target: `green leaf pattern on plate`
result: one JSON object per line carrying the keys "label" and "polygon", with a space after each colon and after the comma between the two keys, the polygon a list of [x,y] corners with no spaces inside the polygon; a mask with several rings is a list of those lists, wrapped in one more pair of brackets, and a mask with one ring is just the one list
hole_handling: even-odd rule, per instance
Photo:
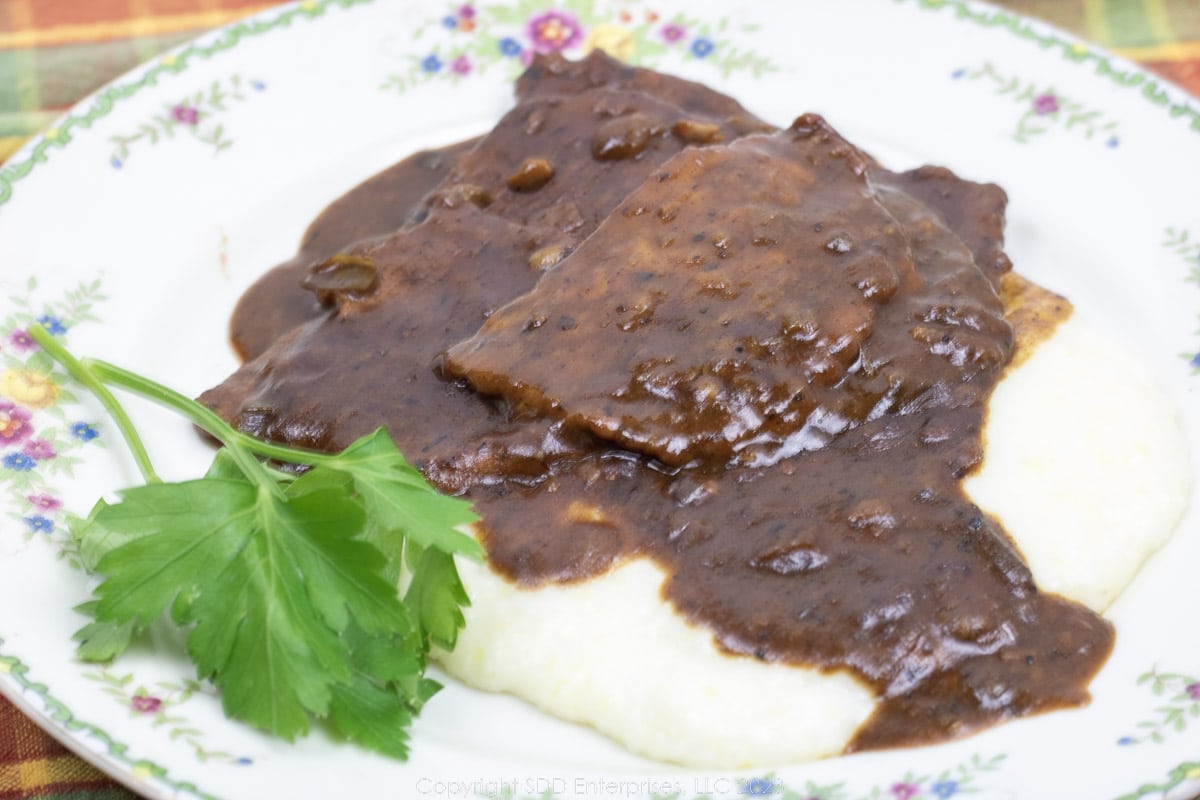
{"label": "green leaf pattern on plate", "polygon": [[143,121],[132,132],[110,136],[114,147],[110,162],[117,170],[125,165],[134,147],[144,145],[152,145],[175,138],[179,133],[185,133],[218,153],[232,146],[232,142],[219,118],[234,103],[246,102],[254,92],[262,91],[267,87],[263,81],[256,79],[247,80],[236,74],[223,81],[217,80],[174,102],[165,105],[161,112]]}
{"label": "green leaf pattern on plate", "polygon": [[119,705],[128,711],[130,718],[147,719],[153,727],[162,729],[170,739],[185,742],[200,762],[218,760],[245,765],[251,763],[250,759],[233,755],[223,751],[211,749],[203,743],[204,734],[177,710],[196,694],[206,691],[202,684],[192,679],[185,679],[179,682],[159,681],[149,685],[138,682],[132,673],[118,674],[105,665],[84,673],[84,677],[99,684],[103,692],[115,698]]}
{"label": "green leaf pattern on plate", "polygon": [[1155,706],[1152,717],[1137,724],[1140,735],[1123,737],[1118,744],[1129,745],[1147,742],[1160,743],[1171,733],[1184,731],[1190,722],[1200,720],[1200,678],[1182,673],[1160,672],[1156,669],[1142,674],[1138,679],[1138,685],[1148,686],[1154,696],[1159,699],[1159,704]]}
{"label": "green leaf pattern on plate", "polygon": [[1050,86],[1031,80],[1003,73],[989,62],[984,62],[980,67],[956,69],[950,76],[956,80],[977,81],[992,85],[995,93],[1008,98],[1019,106],[1021,113],[1016,122],[1013,138],[1019,143],[1027,143],[1057,126],[1066,131],[1079,133],[1088,139],[1102,139],[1107,147],[1114,148],[1120,144],[1117,122],[1106,118],[1102,111],[1087,108],[1083,104],[1064,95]]}
{"label": "green leaf pattern on plate", "polygon": [[[1194,236],[1191,231],[1183,228],[1167,227],[1163,233],[1162,246],[1181,257],[1189,269],[1185,280],[1200,287],[1200,234]],[[1187,360],[1192,369],[1192,374],[1200,376],[1200,343],[1193,351],[1181,353],[1182,357]],[[1195,332],[1200,337],[1200,326]]]}
{"label": "green leaf pattern on plate", "polygon": [[1172,118],[1186,120],[1194,132],[1200,133],[1200,107],[1195,100],[1181,93],[1172,94],[1158,78],[1138,67],[1122,61],[1085,43],[1013,13],[985,5],[977,5],[966,0],[895,0],[901,3],[912,3],[925,11],[950,14],[958,21],[971,23],[986,28],[1005,30],[1019,38],[1032,42],[1043,50],[1059,52],[1065,60],[1093,70],[1095,74],[1122,88],[1137,89],[1143,98],[1166,111]]}

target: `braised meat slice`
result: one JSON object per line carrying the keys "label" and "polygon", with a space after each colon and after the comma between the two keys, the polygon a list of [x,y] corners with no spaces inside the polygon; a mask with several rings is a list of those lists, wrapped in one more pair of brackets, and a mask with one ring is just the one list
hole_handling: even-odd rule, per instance
{"label": "braised meat slice", "polygon": [[[502,218],[530,226],[541,250],[536,268],[551,267],[594,229],[630,191],[638,187],[657,166],[685,148],[732,141],[741,134],[727,120],[715,117],[700,117],[674,103],[637,90],[598,88],[567,95],[538,96],[526,100],[510,111],[472,151],[463,155],[429,199],[430,206],[472,203]],[[702,137],[696,126],[704,126]]]}
{"label": "braised meat slice", "polygon": [[[307,230],[296,256],[266,273],[242,297],[230,322],[231,340],[243,360],[255,358],[290,328],[325,313],[325,307],[302,282],[309,268],[353,247],[388,234],[423,217],[429,193],[446,182],[438,201],[487,203],[499,200],[489,211],[523,222],[534,221],[564,233],[544,236],[549,242],[539,258],[548,265],[591,230],[626,193],[639,183],[654,158],[664,158],[675,150],[663,150],[664,139],[676,147],[731,140],[747,132],[771,129],[733,99],[697,83],[625,66],[597,50],[581,62],[568,62],[559,55],[538,55],[518,86],[518,106],[490,135],[437,150],[415,154],[358,186],[333,203]],[[586,129],[586,138],[553,139],[580,133],[563,120],[581,105],[606,116],[607,125]],[[560,171],[549,192],[532,191],[544,169],[539,160]],[[569,190],[569,181],[590,170],[589,193]],[[462,155],[474,151],[469,162],[447,179]],[[586,158],[597,139],[601,139],[601,158]],[[545,152],[519,149],[536,141]],[[632,183],[610,179],[611,173],[633,178]],[[591,100],[562,103],[586,93]],[[563,167],[569,157],[574,166]]]}
{"label": "braised meat slice", "polygon": [[501,395],[519,409],[560,417],[575,426],[676,467],[696,459],[723,462],[742,449],[795,451],[846,427],[848,415],[864,418],[875,402],[844,397],[837,387],[860,360],[862,346],[873,330],[875,309],[905,283],[916,283],[911,252],[897,223],[878,202],[864,175],[865,158],[817,117],[808,116],[780,134],[749,136],[732,144],[672,159],[635,192],[573,256],[543,278],[534,291],[493,314],[474,337],[449,349],[446,372],[467,379],[480,393]]}
{"label": "braised meat slice", "polygon": [[[544,270],[551,268],[661,163],[698,142],[675,131],[675,123],[688,115],[672,104],[635,91],[616,91],[600,88],[565,97],[540,97],[516,107],[468,153],[460,154],[408,226],[385,240],[364,243],[315,264],[307,272],[307,285],[322,300],[326,315],[283,337],[201,399],[248,432],[276,441],[336,449],[378,426],[387,426],[405,451],[442,477],[438,485],[454,491],[498,464],[524,471],[569,446],[558,439],[561,426],[544,425],[535,432],[499,433],[481,442],[448,437],[445,430],[475,430],[455,415],[469,406],[483,424],[505,426],[486,401],[440,379],[436,371],[438,353],[473,332],[495,308],[529,290]],[[400,358],[383,377],[369,374],[367,359]],[[535,166],[522,173],[528,162],[542,162],[555,172],[542,181]],[[401,387],[388,387],[403,376],[403,392],[414,391],[419,399],[396,401]],[[713,122],[717,138],[736,138],[733,128]],[[413,349],[396,349],[400,331],[413,336]],[[419,323],[412,312],[414,297],[424,298]],[[444,444],[441,448],[421,437],[433,430]],[[431,262],[414,274],[414,253]],[[486,302],[471,304],[481,288],[486,288]],[[364,398],[352,410],[345,396]],[[369,308],[378,319],[357,321]],[[411,439],[408,429],[426,429]]]}
{"label": "braised meat slice", "polygon": [[994,184],[983,184],[965,180],[944,167],[927,165],[898,174],[873,165],[868,172],[876,185],[889,187],[912,196],[936,212],[944,224],[956,233],[971,250],[978,265],[996,286],[1002,276],[1011,271],[1013,265],[1003,250],[1007,197],[1003,189]]}

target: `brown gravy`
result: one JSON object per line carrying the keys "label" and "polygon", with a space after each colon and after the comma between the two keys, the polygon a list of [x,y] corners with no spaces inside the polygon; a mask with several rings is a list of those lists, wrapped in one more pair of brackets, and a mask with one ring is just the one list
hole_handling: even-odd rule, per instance
{"label": "brown gravy", "polygon": [[[326,311],[315,312],[311,294],[262,286],[244,299],[235,318],[235,340],[252,361],[202,399],[246,431],[278,441],[335,450],[382,424],[436,485],[474,501],[492,568],[522,586],[585,580],[628,558],[651,557],[667,574],[662,593],[679,613],[710,630],[720,647],[737,656],[849,671],[876,689],[881,704],[848,748],[858,750],[943,740],[1014,716],[1087,702],[1087,685],[1112,648],[1110,624],[1077,604],[1040,592],[1004,530],[964,496],[960,481],[980,464],[987,399],[1014,355],[1026,352],[1070,311],[1068,303],[1010,274],[1002,245],[1004,193],[934,168],[890,174],[811,116],[761,145],[803,173],[867,187],[874,200],[832,226],[816,212],[779,244],[828,243],[847,230],[847,248],[863,246],[882,210],[896,226],[877,254],[897,278],[891,295],[845,325],[863,335],[830,382],[817,369],[799,382],[847,422],[794,453],[778,447],[813,411],[802,405],[792,427],[763,425],[741,438],[720,440],[720,425],[654,422],[642,438],[628,433],[646,420],[671,419],[674,409],[639,405],[616,430],[601,424],[596,402],[612,385],[586,393],[594,364],[642,348],[684,353],[670,326],[638,323],[635,338],[612,329],[613,299],[642,282],[660,282],[664,298],[681,296],[672,273],[623,272],[624,257],[712,247],[714,224],[729,228],[728,249],[748,259],[711,257],[695,264],[735,283],[758,263],[744,223],[770,201],[752,175],[713,184],[679,152],[691,147],[746,148],[728,143],[765,127],[713,92],[594,56],[581,65],[542,63],[524,79],[512,126],[439,156],[416,156],[349,193],[314,224],[296,263],[319,261],[343,250],[373,267],[378,281],[360,291],[324,292]],[[569,150],[636,112],[626,137],[642,149],[609,161],[594,149],[571,161]],[[592,288],[607,302],[562,324],[574,277],[599,264],[608,264],[612,277]],[[795,390],[784,373],[817,350],[784,343],[752,363],[758,377]],[[547,334],[540,361],[495,357],[494,343],[528,340],[532,329]],[[699,326],[695,374],[720,375],[705,353],[721,341],[720,326]],[[545,158],[556,172],[536,187],[508,181],[530,157]],[[536,144],[548,118],[570,107],[555,149]],[[541,302],[552,328],[504,323]],[[774,292],[739,309],[738,321],[770,317]],[[719,133],[698,143],[671,131],[680,118]],[[657,211],[686,194],[692,210],[664,221]],[[797,259],[784,257],[771,268],[786,288]],[[580,197],[559,177],[572,171],[592,190]],[[675,453],[660,444],[671,430],[692,444]],[[565,86],[597,92],[586,101],[560,99]],[[835,293],[806,283],[806,304]],[[488,344],[473,361],[463,356],[471,341]],[[611,379],[628,379],[629,359],[619,360]],[[680,390],[680,373],[669,373],[662,392]],[[841,244],[809,259],[839,259]],[[296,266],[269,279],[285,285]],[[550,265],[537,255],[558,247]]]}
{"label": "brown gravy", "polygon": [[433,151],[417,153],[363,182],[333,202],[310,224],[303,237],[296,256],[266,273],[246,291],[236,307],[230,321],[230,340],[242,360],[253,359],[262,353],[278,338],[299,324],[321,316],[327,309],[302,284],[309,268],[337,254],[349,244],[384,236],[407,224],[425,196],[440,184],[458,156],[476,145],[473,140]]}

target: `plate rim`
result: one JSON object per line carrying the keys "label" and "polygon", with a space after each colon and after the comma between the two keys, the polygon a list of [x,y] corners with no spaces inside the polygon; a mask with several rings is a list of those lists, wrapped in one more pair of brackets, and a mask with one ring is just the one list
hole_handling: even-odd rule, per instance
{"label": "plate rim", "polygon": [[[382,0],[292,0],[284,4],[255,12],[242,19],[203,33],[121,74],[71,106],[44,131],[31,138],[0,167],[0,214],[15,194],[15,186],[72,140],[71,131],[77,127],[85,129],[120,108],[124,101],[156,85],[157,75],[183,73],[195,59],[206,60],[220,55],[246,40],[285,29],[297,18],[316,23],[329,12],[350,11],[359,6],[378,4]],[[166,769],[145,759],[125,759],[114,750],[127,747],[94,723],[81,720],[44,685],[28,678],[29,666],[19,657],[5,652],[8,643],[0,630],[0,661],[12,668],[0,672],[0,693],[16,706],[25,716],[77,755],[136,793],[166,798],[182,791],[206,798],[214,797],[195,785],[170,778]],[[1179,124],[1189,124],[1193,133],[1200,133],[1200,100],[1178,85],[1118,53],[1041,20],[976,0],[893,0],[896,4],[927,12],[956,11],[956,22],[970,22],[1004,30],[1030,44],[1043,43],[1038,37],[1047,37],[1066,54],[1075,47],[1085,49],[1079,62],[1094,58],[1099,79],[1108,78],[1119,88],[1139,90],[1144,99],[1165,110]],[[88,746],[84,738],[66,727],[72,721],[82,724],[87,732],[107,747],[104,753]],[[1200,790],[1200,778],[1186,780],[1169,792]],[[1158,103],[1149,95],[1155,90],[1168,97],[1168,102]],[[139,775],[134,763],[147,766],[153,774]],[[1122,81],[1113,67],[1119,65],[1128,81]],[[31,693],[41,699],[43,709],[29,698]],[[564,0],[547,0],[547,6],[559,6]],[[66,713],[66,720],[56,719],[54,713]],[[61,707],[61,712],[50,711],[52,706]]]}

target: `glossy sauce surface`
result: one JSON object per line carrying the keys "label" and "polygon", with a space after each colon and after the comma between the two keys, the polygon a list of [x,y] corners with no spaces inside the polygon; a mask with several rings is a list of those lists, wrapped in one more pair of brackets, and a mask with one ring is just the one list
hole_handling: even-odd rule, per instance
{"label": "glossy sauce surface", "polygon": [[[850,747],[863,749],[944,739],[1019,714],[1086,702],[1088,683],[1112,647],[1109,623],[1077,605],[1039,591],[1004,531],[965,497],[960,480],[979,463],[988,395],[1012,357],[1013,337],[998,290],[1010,265],[1001,251],[1004,193],[934,168],[890,174],[813,115],[776,134],[728,99],[704,88],[593,57],[582,63],[542,62],[518,84],[520,103],[491,134],[441,156],[420,156],[352,192],[310,230],[325,268],[305,272],[324,312],[294,292],[248,294],[238,316],[271,320],[241,347],[253,359],[203,399],[246,431],[275,440],[334,450],[382,424],[436,485],[474,501],[492,568],[523,586],[584,580],[627,558],[650,557],[669,575],[663,594],[683,616],[711,630],[718,645],[738,656],[850,671],[876,689],[881,704]],[[1045,329],[1070,308],[1064,301],[1039,299]],[[354,209],[390,208],[362,234]]]}

